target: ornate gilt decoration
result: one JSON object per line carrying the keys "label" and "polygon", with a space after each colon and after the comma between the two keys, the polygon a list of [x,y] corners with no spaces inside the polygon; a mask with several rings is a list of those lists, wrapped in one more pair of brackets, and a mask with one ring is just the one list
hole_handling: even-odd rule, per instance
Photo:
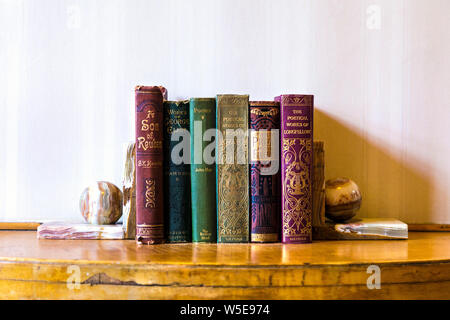
{"label": "ornate gilt decoration", "polygon": [[242,231],[248,229],[248,205],[249,197],[247,177],[248,177],[248,165],[228,164],[219,167],[218,182],[219,188],[218,199],[219,223],[218,227],[219,237],[235,236],[239,238],[245,236]]}
{"label": "ornate gilt decoration", "polygon": [[311,229],[311,220],[312,204],[310,199],[312,199],[311,176],[310,168],[312,159],[312,144],[311,139],[297,138],[284,138],[282,149],[285,168],[283,183],[283,234],[289,236],[308,234]]}
{"label": "ornate gilt decoration", "polygon": [[[249,171],[248,160],[248,95],[217,95],[218,104],[217,111],[217,128],[222,134],[223,140],[217,142],[216,156],[218,161],[217,168],[217,208],[218,228],[217,233],[219,242],[243,242],[248,241],[249,233],[249,186],[248,175]],[[227,129],[237,130],[241,130],[244,135],[241,139],[231,133],[227,137]],[[232,159],[227,159],[227,150],[233,150],[233,155]]]}

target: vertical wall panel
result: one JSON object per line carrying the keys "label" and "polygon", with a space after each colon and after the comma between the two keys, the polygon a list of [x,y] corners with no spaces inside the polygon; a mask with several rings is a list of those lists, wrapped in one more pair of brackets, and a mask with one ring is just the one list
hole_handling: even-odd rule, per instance
{"label": "vertical wall panel", "polygon": [[361,214],[365,216],[397,217],[408,222],[450,223],[450,150],[449,145],[450,125],[450,40],[450,2],[446,0],[363,0],[309,0],[295,1],[239,0],[99,1],[62,0],[18,1],[0,0],[0,203],[0,220],[79,220],[78,198],[83,188],[93,180],[108,180],[120,186],[122,178],[122,144],[134,138],[133,87],[138,84],[161,84],[167,87],[171,99],[214,95],[218,93],[249,93],[252,99],[271,99],[279,93],[311,93],[316,96],[315,138],[325,140],[326,177],[349,176],[360,184],[364,196]]}

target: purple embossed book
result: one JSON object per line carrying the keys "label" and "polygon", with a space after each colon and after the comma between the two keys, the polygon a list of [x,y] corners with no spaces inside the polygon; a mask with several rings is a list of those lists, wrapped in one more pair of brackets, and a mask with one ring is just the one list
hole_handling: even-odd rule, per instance
{"label": "purple embossed book", "polygon": [[[250,170],[251,240],[253,242],[275,242],[279,241],[280,201],[280,191],[279,148],[278,141],[279,137],[280,121],[279,103],[275,101],[250,101],[250,150],[251,163]],[[272,147],[272,141],[275,142]]]}
{"label": "purple embossed book", "polygon": [[312,241],[312,176],[313,154],[313,95],[304,95],[291,94],[274,97],[280,104],[281,134],[281,169],[282,239],[282,243],[308,243]]}

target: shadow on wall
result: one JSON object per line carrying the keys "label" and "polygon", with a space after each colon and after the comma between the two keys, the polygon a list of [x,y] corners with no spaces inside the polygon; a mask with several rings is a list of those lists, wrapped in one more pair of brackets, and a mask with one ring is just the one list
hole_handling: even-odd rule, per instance
{"label": "shadow on wall", "polygon": [[325,112],[323,107],[316,107],[314,115],[314,140],[324,140],[325,158],[325,179],[341,176],[345,176],[354,180],[359,186],[362,192],[363,200],[361,210],[358,215],[362,217],[385,217],[396,218],[408,223],[429,223],[434,222],[431,201],[433,187],[429,178],[418,172],[411,166],[420,167],[420,162],[408,156],[409,167],[404,158],[405,151],[398,145],[396,150],[391,146],[386,146],[375,144],[366,137],[363,130],[350,127]]}

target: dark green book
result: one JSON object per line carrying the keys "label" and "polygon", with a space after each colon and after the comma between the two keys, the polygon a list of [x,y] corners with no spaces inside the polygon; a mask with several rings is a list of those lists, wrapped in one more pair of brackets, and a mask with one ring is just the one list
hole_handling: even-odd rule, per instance
{"label": "dark green book", "polygon": [[217,134],[223,138],[216,137],[217,145],[216,151],[217,155],[217,162],[216,166],[217,170],[217,231],[218,242],[249,242],[249,173],[248,150],[248,130],[249,122],[248,118],[249,108],[249,95],[229,95],[217,95]]}
{"label": "dark green book", "polygon": [[215,160],[215,143],[214,139],[216,116],[215,98],[192,98],[190,101],[190,135],[191,159],[191,192],[192,214],[192,242],[216,242],[216,198],[215,189],[216,183]]}
{"label": "dark green book", "polygon": [[[166,238],[168,242],[191,242],[191,215],[190,192],[189,138],[189,101],[164,101],[164,138],[163,142],[164,150],[164,198]],[[180,129],[185,129],[184,134]],[[184,142],[186,148],[182,148]]]}

